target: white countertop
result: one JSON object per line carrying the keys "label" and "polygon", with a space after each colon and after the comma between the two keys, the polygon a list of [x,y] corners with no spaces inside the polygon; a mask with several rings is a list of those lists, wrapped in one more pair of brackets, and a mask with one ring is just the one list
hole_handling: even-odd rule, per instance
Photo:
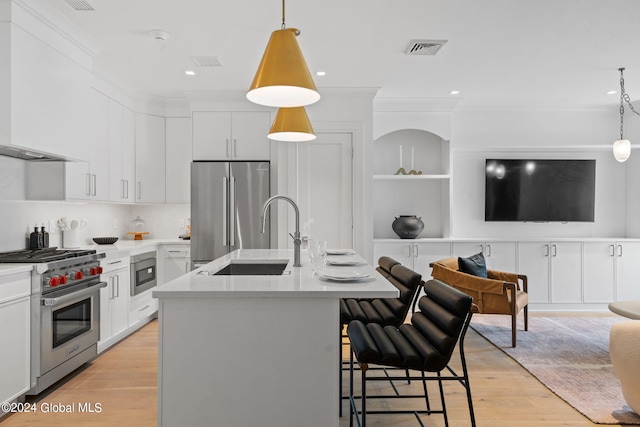
{"label": "white countertop", "polygon": [[0,264],[0,277],[23,272],[30,272],[33,268],[33,264],[21,264],[18,263],[14,264]]}
{"label": "white countertop", "polygon": [[[150,250],[154,250],[160,245],[171,245],[175,244],[190,245],[190,240],[174,239],[148,239],[146,240],[118,240],[115,244],[109,245],[86,245],[76,249],[95,249],[97,253],[106,253],[106,259],[111,258],[116,258],[138,254]],[[25,263],[0,264],[0,277],[17,273],[33,270],[35,264]]]}
{"label": "white countertop", "polygon": [[[333,267],[348,271],[356,269],[360,272],[369,274],[370,278],[353,282],[337,282],[321,280],[312,276],[307,253],[302,250],[301,259],[302,267],[292,267],[293,250],[273,249],[247,249],[234,251],[164,285],[158,287],[152,292],[152,296],[159,299],[180,298],[184,299],[201,298],[370,298],[398,298],[398,290],[371,266],[367,264],[355,267]],[[223,276],[210,275],[237,259],[241,260],[252,259],[287,259],[289,262],[285,270],[290,274],[278,275],[247,275]]]}

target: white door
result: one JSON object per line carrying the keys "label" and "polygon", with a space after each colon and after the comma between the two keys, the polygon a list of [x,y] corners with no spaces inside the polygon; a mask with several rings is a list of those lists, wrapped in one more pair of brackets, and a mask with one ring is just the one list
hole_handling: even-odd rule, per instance
{"label": "white door", "polygon": [[327,248],[353,248],[353,224],[352,133],[318,133],[316,140],[310,143],[298,143],[298,169],[297,173],[298,191],[298,201],[300,212],[300,225],[302,234],[313,238],[327,241]]}

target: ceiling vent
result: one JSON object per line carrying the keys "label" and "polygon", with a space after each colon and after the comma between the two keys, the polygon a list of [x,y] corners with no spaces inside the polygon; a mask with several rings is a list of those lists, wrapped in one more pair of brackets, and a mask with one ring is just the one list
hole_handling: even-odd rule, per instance
{"label": "ceiling vent", "polygon": [[411,40],[411,41],[405,52],[408,55],[435,55],[439,50],[448,40]]}
{"label": "ceiling vent", "polygon": [[217,67],[221,66],[221,64],[218,59],[217,57],[211,56],[205,56],[201,57],[192,57],[190,58],[193,62],[196,65],[200,67]]}
{"label": "ceiling vent", "polygon": [[65,0],[66,3],[75,10],[78,11],[93,11],[95,10],[93,6],[88,2],[85,0]]}

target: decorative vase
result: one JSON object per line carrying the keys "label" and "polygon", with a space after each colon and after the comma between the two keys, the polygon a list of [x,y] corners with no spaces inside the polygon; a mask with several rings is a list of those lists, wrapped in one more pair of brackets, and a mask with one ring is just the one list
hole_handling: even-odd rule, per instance
{"label": "decorative vase", "polygon": [[415,215],[401,215],[398,217],[396,217],[392,224],[392,228],[395,233],[401,238],[406,239],[413,239],[417,237],[422,231],[424,227],[424,223],[420,218]]}

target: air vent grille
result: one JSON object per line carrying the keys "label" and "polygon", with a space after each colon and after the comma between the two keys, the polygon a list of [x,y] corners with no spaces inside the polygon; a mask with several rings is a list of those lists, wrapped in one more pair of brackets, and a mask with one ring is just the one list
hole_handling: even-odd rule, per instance
{"label": "air vent grille", "polygon": [[405,52],[408,55],[435,55],[439,50],[448,40],[411,40],[409,45]]}
{"label": "air vent grille", "polygon": [[221,66],[221,64],[218,59],[219,58],[212,56],[208,56],[210,57],[191,57],[191,59],[195,65],[202,67],[217,67]]}
{"label": "air vent grille", "polygon": [[88,2],[85,0],[65,0],[65,2],[75,10],[80,11],[93,11],[95,10],[93,6]]}

